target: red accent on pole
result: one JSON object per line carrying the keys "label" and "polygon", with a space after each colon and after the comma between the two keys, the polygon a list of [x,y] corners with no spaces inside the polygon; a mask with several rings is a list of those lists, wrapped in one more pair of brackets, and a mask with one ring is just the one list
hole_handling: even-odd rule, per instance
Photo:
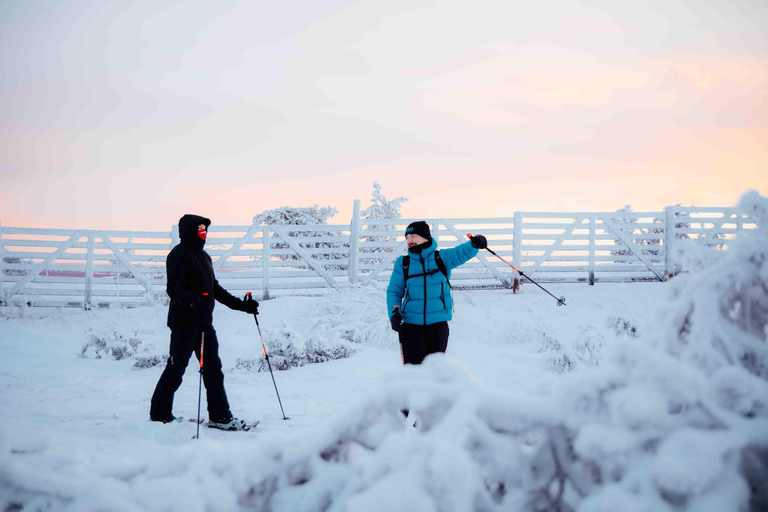
{"label": "red accent on pole", "polygon": [[203,366],[203,362],[204,342],[204,331],[202,334],[201,342],[200,361],[200,368],[202,371]]}

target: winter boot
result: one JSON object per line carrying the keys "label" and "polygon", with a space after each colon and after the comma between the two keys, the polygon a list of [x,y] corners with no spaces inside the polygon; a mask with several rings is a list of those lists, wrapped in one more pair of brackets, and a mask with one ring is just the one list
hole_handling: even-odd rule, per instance
{"label": "winter boot", "polygon": [[150,420],[153,421],[165,423],[169,423],[179,421],[182,419],[176,417],[172,414],[167,415],[169,416],[161,417],[156,417],[150,416]]}

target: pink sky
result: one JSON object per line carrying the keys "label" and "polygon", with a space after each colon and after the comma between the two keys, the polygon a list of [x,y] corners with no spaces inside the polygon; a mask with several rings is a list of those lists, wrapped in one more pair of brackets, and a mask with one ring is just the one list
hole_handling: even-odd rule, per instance
{"label": "pink sky", "polygon": [[0,221],[3,225],[111,229],[167,229],[185,212],[200,212],[219,224],[245,224],[259,211],[284,206],[332,205],[340,212],[331,222],[347,222],[355,198],[368,205],[374,180],[382,184],[387,197],[405,196],[404,217],[509,216],[515,211],[614,210],[630,203],[635,210],[658,210],[669,204],[730,206],[750,187],[768,196],[768,11],[763,2],[721,1],[675,3],[658,0],[643,3],[595,2],[520,3],[507,1],[461,2],[320,0],[297,7],[288,2],[111,2],[104,7],[76,0],[65,5],[33,0],[0,4],[0,48],[4,85],[0,90]]}

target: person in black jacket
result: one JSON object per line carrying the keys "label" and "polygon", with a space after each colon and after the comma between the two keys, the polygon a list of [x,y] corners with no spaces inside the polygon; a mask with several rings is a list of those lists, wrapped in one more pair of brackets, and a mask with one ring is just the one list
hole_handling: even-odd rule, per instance
{"label": "person in black jacket", "polygon": [[232,416],[223,383],[224,377],[218,351],[218,342],[211,318],[216,300],[230,308],[252,314],[258,314],[258,303],[247,294],[245,300],[238,299],[221,287],[215,277],[211,258],[203,249],[210,220],[201,216],[186,214],[179,221],[179,231],[180,243],[171,250],[166,260],[167,282],[167,293],[170,298],[167,326],[171,329],[170,354],[166,367],[157,384],[151,401],[150,420],[167,423],[176,419],[172,413],[174,394],[181,384],[184,373],[193,351],[200,360],[201,339],[204,333],[203,363],[203,380],[207,393],[209,426],[231,430],[241,429],[246,423]]}

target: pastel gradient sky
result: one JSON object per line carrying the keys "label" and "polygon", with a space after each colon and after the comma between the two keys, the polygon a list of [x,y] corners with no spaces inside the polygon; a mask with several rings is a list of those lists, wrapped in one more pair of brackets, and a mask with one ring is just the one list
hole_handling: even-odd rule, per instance
{"label": "pastel gradient sky", "polygon": [[768,196],[768,3],[762,0],[675,0],[571,2],[372,0],[167,1],[0,1],[0,147],[0,220],[3,225],[107,229],[168,229],[183,213],[199,212],[219,224],[245,224],[258,212],[281,206],[332,205],[340,210],[332,222],[348,222],[356,197],[367,207],[375,179],[388,197],[405,196],[404,217],[506,216],[515,211],[614,210],[630,203],[635,210],[656,210],[670,204],[730,206],[750,187]]}

